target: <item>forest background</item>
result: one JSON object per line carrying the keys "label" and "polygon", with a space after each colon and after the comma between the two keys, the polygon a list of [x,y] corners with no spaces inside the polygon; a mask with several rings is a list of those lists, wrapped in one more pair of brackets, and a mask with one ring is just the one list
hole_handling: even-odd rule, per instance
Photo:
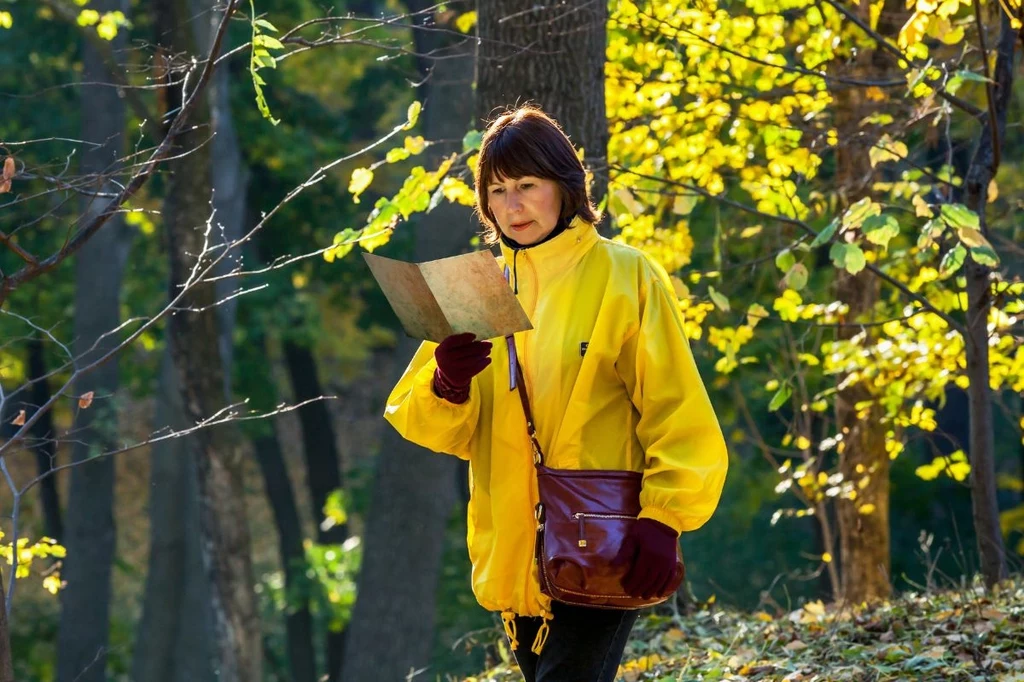
{"label": "forest background", "polygon": [[605,236],[645,249],[671,272],[691,342],[730,446],[731,469],[719,511],[705,527],[682,538],[689,583],[659,617],[678,626],[723,608],[760,622],[947,590],[994,596],[1016,584],[1024,551],[1024,284],[1024,159],[1021,5],[1010,0],[779,0],[474,2],[255,0],[3,0],[0,4],[0,465],[4,570],[0,624],[0,680],[380,680],[457,678],[509,662],[499,623],[471,597],[465,543],[465,465],[404,444],[382,421],[383,400],[413,352],[358,252],[422,261],[481,248],[472,206],[472,170],[484,123],[508,105],[533,101],[562,121],[590,172]]}

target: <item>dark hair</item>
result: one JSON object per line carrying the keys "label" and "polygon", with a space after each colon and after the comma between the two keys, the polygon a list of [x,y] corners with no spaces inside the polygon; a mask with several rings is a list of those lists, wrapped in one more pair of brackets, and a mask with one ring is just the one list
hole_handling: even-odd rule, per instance
{"label": "dark hair", "polygon": [[485,228],[484,237],[486,243],[491,244],[498,242],[500,231],[488,204],[487,186],[494,178],[513,179],[529,176],[552,180],[558,184],[561,192],[561,219],[570,220],[577,215],[588,222],[597,223],[600,218],[592,204],[587,187],[584,168],[568,138],[555,120],[534,105],[526,105],[508,111],[490,123],[483,136],[477,166],[476,179],[477,213]]}

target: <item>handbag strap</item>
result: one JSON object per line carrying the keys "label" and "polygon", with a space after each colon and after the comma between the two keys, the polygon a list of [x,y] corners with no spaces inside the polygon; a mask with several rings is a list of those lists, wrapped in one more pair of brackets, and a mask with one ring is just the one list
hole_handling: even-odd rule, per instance
{"label": "handbag strap", "polygon": [[526,389],[524,375],[520,364],[515,361],[515,369],[517,380],[516,384],[526,419],[527,431],[533,450],[535,465],[543,465],[543,453],[539,442],[537,438],[532,411]]}
{"label": "handbag strap", "polygon": [[[527,431],[533,450],[535,465],[543,465],[543,453],[537,437],[531,408],[525,385],[525,378],[519,361],[515,345],[514,334],[505,336],[508,348],[510,383],[510,389],[517,387],[527,424]],[[504,276],[507,283],[510,279],[510,270],[507,263],[504,268]]]}

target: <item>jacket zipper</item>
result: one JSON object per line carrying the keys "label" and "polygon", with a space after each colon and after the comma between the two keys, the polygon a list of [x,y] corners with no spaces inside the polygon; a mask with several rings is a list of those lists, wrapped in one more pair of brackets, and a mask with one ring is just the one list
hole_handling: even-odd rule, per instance
{"label": "jacket zipper", "polygon": [[577,512],[573,516],[578,522],[578,529],[579,533],[578,544],[579,548],[584,548],[588,546],[588,542],[585,536],[585,521],[587,518],[600,519],[611,519],[636,520],[636,516],[617,514]]}

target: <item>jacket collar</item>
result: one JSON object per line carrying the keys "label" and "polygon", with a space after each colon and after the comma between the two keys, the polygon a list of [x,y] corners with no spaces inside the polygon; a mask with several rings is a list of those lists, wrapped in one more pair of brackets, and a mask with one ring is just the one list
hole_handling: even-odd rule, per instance
{"label": "jacket collar", "polygon": [[570,221],[569,227],[553,238],[538,244],[513,249],[504,239],[499,243],[504,262],[512,267],[518,254],[518,259],[527,258],[541,280],[553,274],[564,272],[576,264],[600,239],[596,226],[577,216]]}

